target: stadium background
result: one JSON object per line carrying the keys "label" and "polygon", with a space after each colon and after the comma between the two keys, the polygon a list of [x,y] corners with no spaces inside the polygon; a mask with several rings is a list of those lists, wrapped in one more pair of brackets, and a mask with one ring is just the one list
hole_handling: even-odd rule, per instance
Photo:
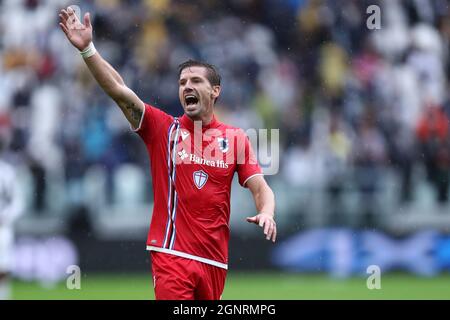
{"label": "stadium background", "polygon": [[[255,212],[250,193],[236,185],[232,194],[230,272],[223,298],[228,299],[450,298],[450,208],[448,203],[450,164],[450,62],[450,8],[446,0],[365,1],[339,0],[201,0],[197,1],[165,0],[97,0],[76,2],[51,0],[0,0],[0,134],[7,147],[1,156],[17,168],[26,209],[16,225],[14,298],[51,299],[153,298],[145,241],[152,205],[148,160],[143,143],[130,131],[127,122],[112,101],[98,88],[74,48],[67,42],[57,23],[59,9],[73,3],[92,14],[96,47],[142,99],[176,116],[181,114],[177,93],[177,65],[191,56],[218,65],[223,76],[223,92],[216,109],[220,120],[244,128],[280,129],[278,174],[266,177],[277,197],[278,244],[265,242],[259,229],[246,223],[244,218]],[[379,264],[382,272],[382,290],[366,289],[366,267]],[[67,265],[79,265],[82,273],[81,290],[66,289]],[[366,24],[369,4],[381,7],[381,30],[370,30]]]}

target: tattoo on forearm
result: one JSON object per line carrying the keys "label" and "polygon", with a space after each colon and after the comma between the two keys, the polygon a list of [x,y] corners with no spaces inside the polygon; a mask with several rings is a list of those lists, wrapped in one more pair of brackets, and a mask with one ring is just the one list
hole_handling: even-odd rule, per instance
{"label": "tattoo on forearm", "polygon": [[139,122],[142,116],[142,111],[139,109],[137,107],[135,103],[130,103],[126,105],[126,108],[131,116],[133,120],[137,121]]}

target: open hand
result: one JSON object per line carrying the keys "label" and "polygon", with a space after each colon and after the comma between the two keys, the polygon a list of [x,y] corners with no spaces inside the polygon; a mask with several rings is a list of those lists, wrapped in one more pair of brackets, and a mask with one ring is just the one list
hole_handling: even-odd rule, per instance
{"label": "open hand", "polygon": [[264,213],[260,213],[252,217],[248,217],[246,218],[247,222],[252,223],[258,224],[259,226],[263,228],[267,240],[272,240],[274,243],[276,239],[277,230],[276,229],[276,224],[272,215]]}
{"label": "open hand", "polygon": [[90,14],[86,13],[84,16],[84,23],[81,23],[75,12],[72,8],[68,7],[67,9],[62,9],[59,14],[60,20],[59,25],[67,37],[70,42],[80,51],[84,50],[89,45],[93,38],[92,33],[92,27],[90,19]]}

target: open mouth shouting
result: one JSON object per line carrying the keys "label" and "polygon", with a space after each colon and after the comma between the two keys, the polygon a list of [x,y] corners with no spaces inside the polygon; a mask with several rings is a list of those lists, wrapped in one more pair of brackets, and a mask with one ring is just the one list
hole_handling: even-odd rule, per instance
{"label": "open mouth shouting", "polygon": [[199,101],[198,97],[193,94],[185,94],[184,98],[186,107],[188,108],[192,108],[198,105]]}

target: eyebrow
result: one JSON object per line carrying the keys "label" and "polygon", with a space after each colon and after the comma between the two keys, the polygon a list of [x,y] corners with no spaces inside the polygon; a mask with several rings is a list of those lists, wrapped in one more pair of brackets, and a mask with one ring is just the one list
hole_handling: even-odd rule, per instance
{"label": "eyebrow", "polygon": [[[192,76],[191,79],[194,80],[203,80],[203,78],[199,76]],[[180,78],[178,82],[181,83],[182,81],[186,81],[186,78],[184,77],[182,78]]]}

